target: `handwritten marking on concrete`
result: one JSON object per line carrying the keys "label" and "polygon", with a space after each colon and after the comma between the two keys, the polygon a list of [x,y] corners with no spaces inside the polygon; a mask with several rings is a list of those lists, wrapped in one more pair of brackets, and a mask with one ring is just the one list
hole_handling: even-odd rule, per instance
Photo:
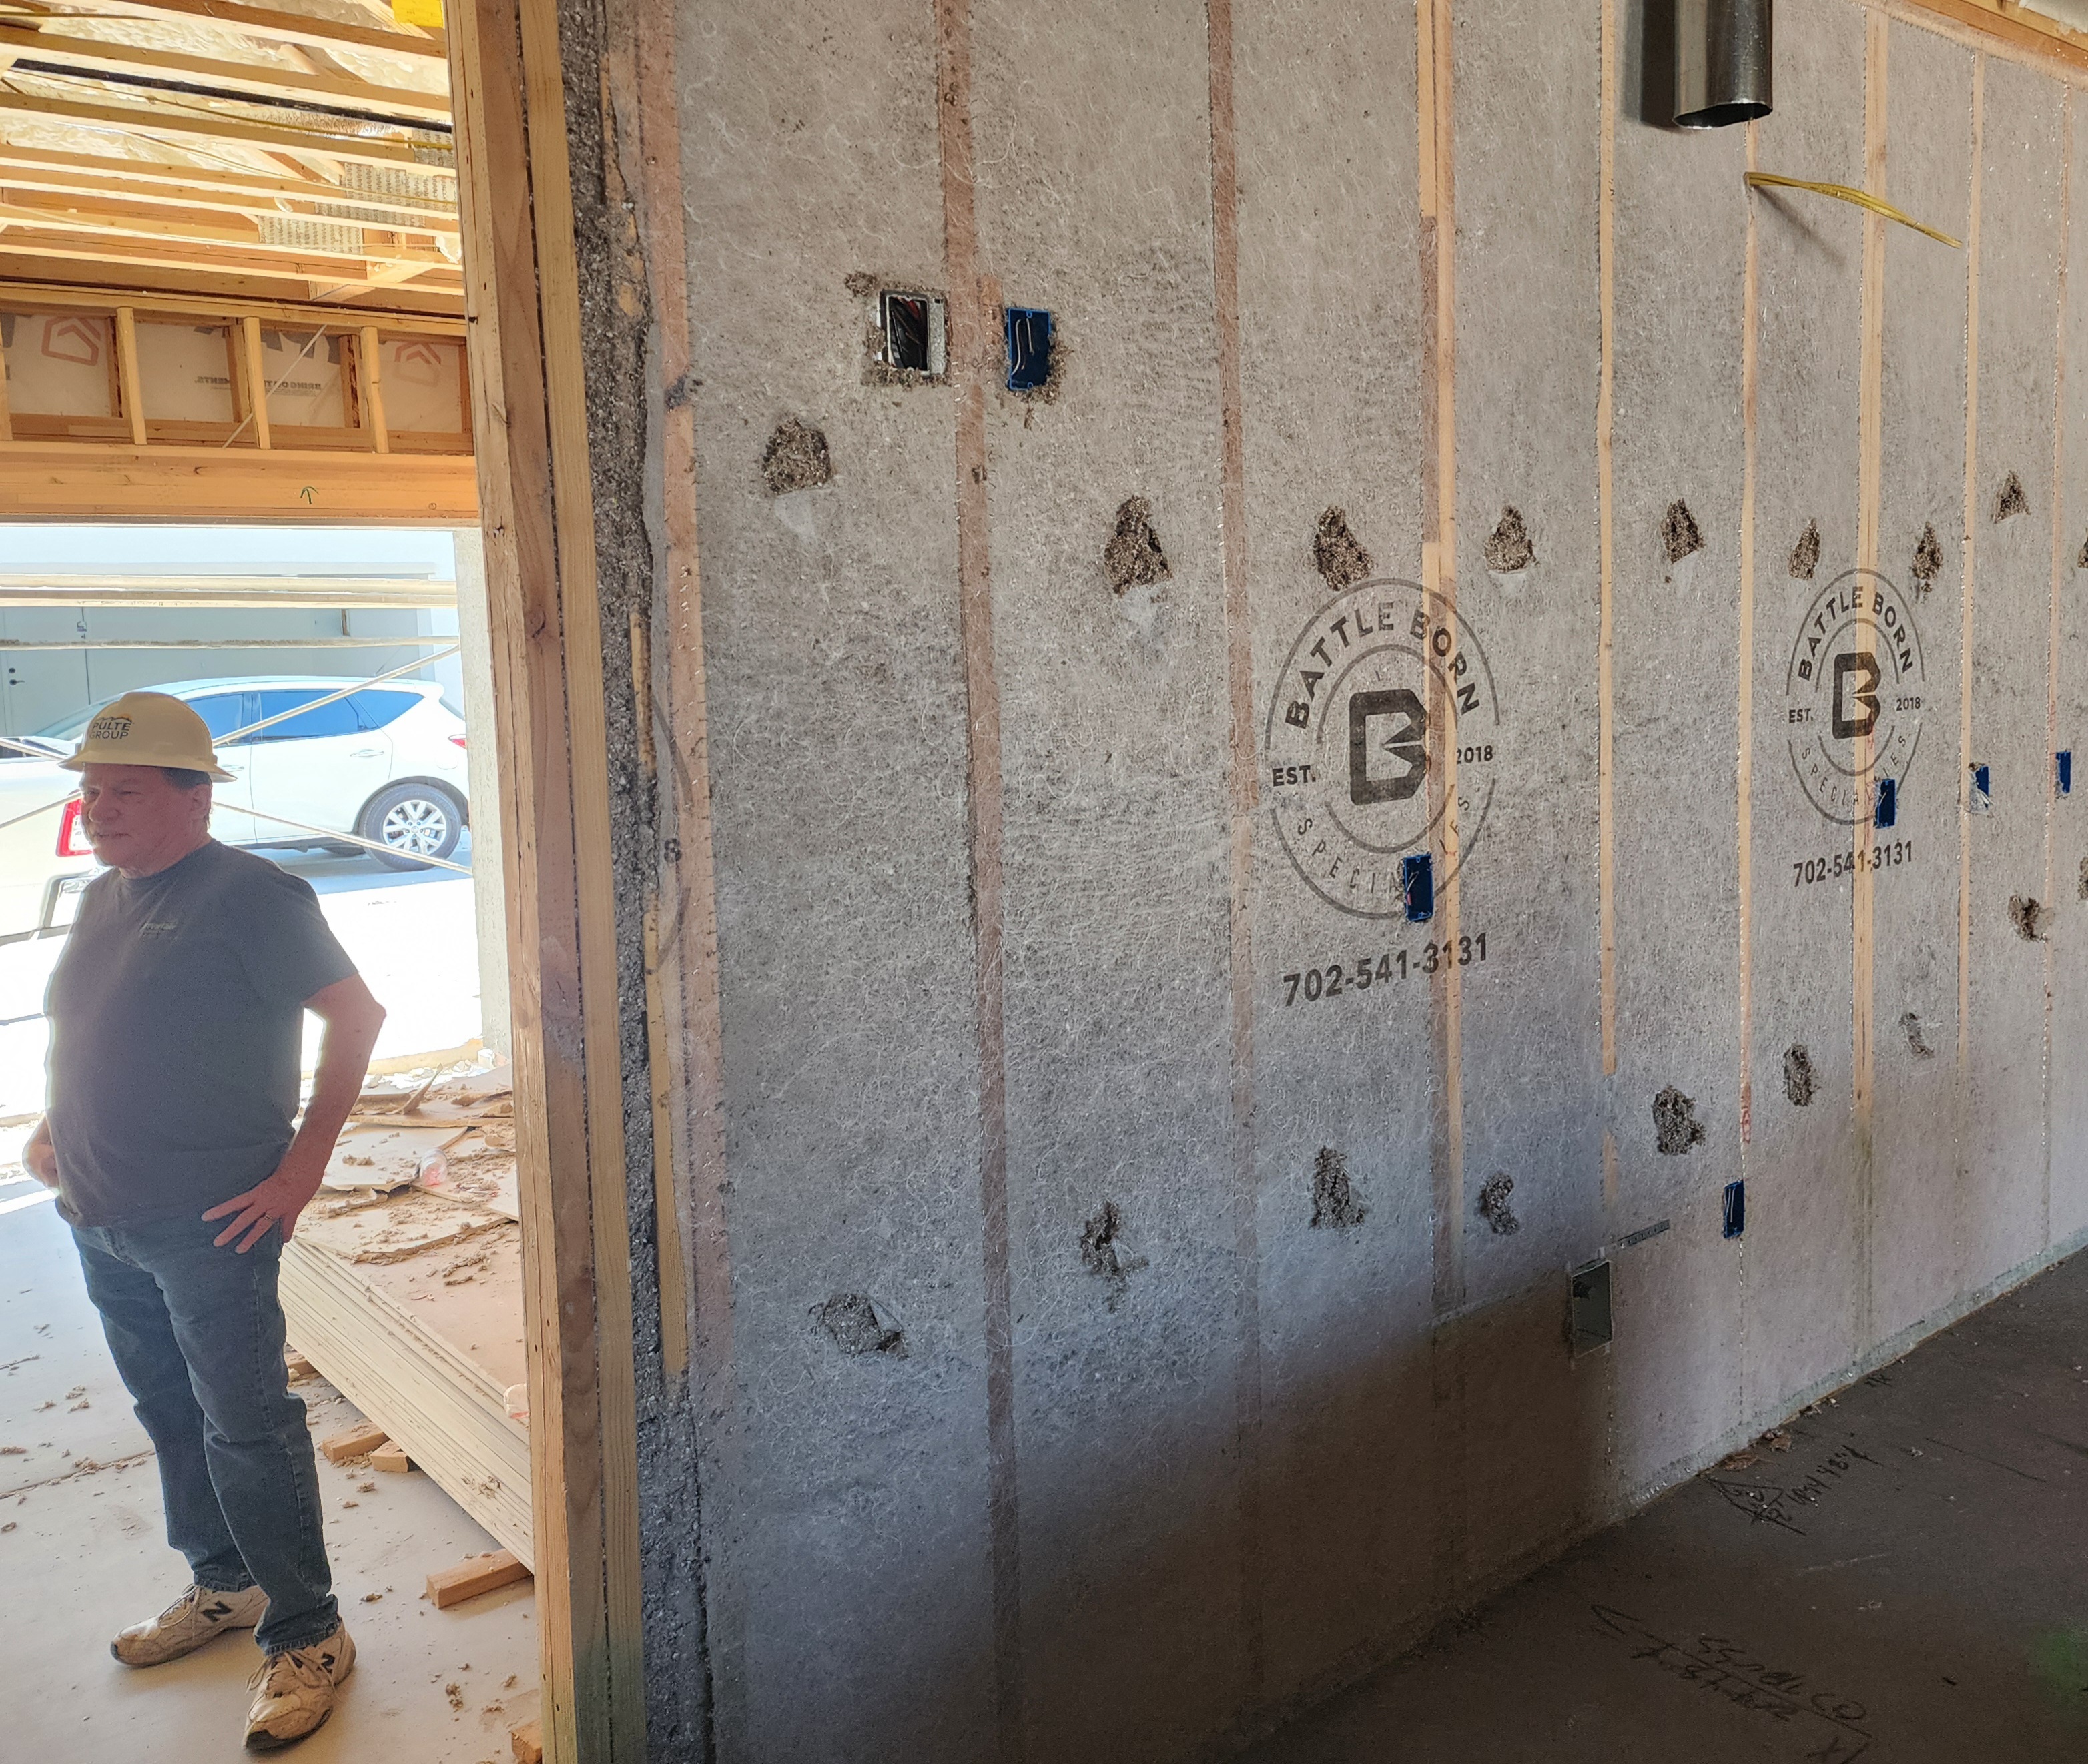
{"label": "handwritten marking on concrete", "polygon": [[1863,1705],[1823,1689],[1812,1688],[1803,1672],[1772,1667],[1727,1638],[1702,1634],[1685,1642],[1668,1639],[1628,1613],[1597,1603],[1590,1607],[1599,1631],[1626,1642],[1634,1659],[1648,1660],[1670,1675],[1722,1696],[1737,1707],[1752,1710],[1781,1724],[1798,1728],[1823,1742],[1803,1755],[1808,1764],[1850,1764],[1868,1750],[1875,1737],[1863,1725],[1868,1714]]}
{"label": "handwritten marking on concrete", "polygon": [[1843,1446],[1816,1464],[1808,1476],[1793,1484],[1770,1484],[1743,1481],[1706,1472],[1703,1479],[1731,1504],[1748,1514],[1753,1522],[1775,1524],[1797,1535],[1806,1535],[1796,1522],[1794,1508],[1816,1506],[1827,1492],[1852,1472],[1858,1462],[1876,1466],[1878,1461],[1852,1446]]}

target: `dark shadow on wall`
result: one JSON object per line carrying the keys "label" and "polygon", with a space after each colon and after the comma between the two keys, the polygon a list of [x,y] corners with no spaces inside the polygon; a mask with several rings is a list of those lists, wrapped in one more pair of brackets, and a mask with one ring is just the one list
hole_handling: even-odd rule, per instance
{"label": "dark shadow on wall", "polygon": [[[1613,1377],[1607,1353],[1570,1356],[1564,1275],[1402,1341],[1363,1345],[1367,1294],[1329,1295],[1326,1316],[1288,1315],[1279,1325],[1292,1343],[1316,1343],[1319,1364],[1294,1351],[1284,1380],[1267,1384],[1260,1439],[1260,1545],[1252,1574],[1241,1574],[1241,1514],[1230,1403],[1168,1417],[1167,1435],[1209,1442],[1202,1462],[1116,1453],[1112,1484],[1098,1477],[1089,1443],[1069,1434],[1022,1442],[1022,1598],[1027,1757],[1155,1764],[1224,1758],[1396,1657],[1478,1600],[1555,1557],[1611,1512]],[[926,1709],[896,1685],[854,1705],[847,1734],[797,1734],[833,1759],[958,1764],[975,1753],[979,1690],[995,1677],[986,1634],[952,1640],[933,1680],[950,1695],[946,1709]],[[1248,1692],[1240,1589],[1259,1585],[1266,1671],[1258,1699]],[[1168,1629],[1218,1642],[1185,1672]],[[1155,1479],[1173,1495],[1163,1527],[1146,1528]],[[952,1561],[943,1571],[953,1587],[970,1584],[974,1565]],[[766,1756],[774,1740],[755,1732],[751,1751]],[[1136,1331],[1129,1304],[1116,1318]]]}
{"label": "dark shadow on wall", "polygon": [[1627,116],[1646,126],[1667,130],[1674,128],[1676,67],[1675,0],[1641,0],[1628,10],[1619,73],[1619,100]]}

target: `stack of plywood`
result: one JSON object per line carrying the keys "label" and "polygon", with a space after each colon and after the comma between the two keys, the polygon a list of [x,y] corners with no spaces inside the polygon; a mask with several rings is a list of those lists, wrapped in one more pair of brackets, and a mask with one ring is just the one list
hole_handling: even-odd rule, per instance
{"label": "stack of plywood", "polygon": [[467,1073],[408,1090],[366,1091],[338,1145],[323,1190],[284,1253],[280,1289],[293,1340],[310,1360],[503,1544],[532,1563],[529,1448],[525,1424],[511,1414],[510,1396],[525,1383],[520,1257],[511,1121],[505,1074]]}

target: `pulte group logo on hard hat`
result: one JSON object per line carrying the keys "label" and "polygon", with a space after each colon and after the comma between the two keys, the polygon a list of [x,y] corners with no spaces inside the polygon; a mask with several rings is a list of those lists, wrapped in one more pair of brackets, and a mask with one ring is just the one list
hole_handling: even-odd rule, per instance
{"label": "pulte group logo on hard hat", "polygon": [[169,694],[146,690],[130,692],[101,707],[87,724],[83,737],[71,754],[57,762],[62,769],[79,772],[94,764],[144,765],[202,772],[216,782],[232,782],[235,775],[217,764],[208,727],[192,706]]}

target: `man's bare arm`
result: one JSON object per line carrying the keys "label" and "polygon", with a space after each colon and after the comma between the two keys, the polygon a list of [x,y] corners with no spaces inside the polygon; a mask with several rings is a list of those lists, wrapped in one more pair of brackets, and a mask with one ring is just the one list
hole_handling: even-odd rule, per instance
{"label": "man's bare arm", "polygon": [[320,1017],[325,1026],[311,1097],[290,1147],[274,1173],[257,1186],[217,1206],[202,1215],[207,1222],[229,1217],[232,1221],[213,1241],[220,1246],[238,1238],[237,1251],[246,1253],[275,1224],[286,1243],[293,1236],[298,1215],[315,1194],[340,1133],[362,1090],[370,1055],[387,1013],[357,975],[324,987],[305,1002],[305,1008]]}

